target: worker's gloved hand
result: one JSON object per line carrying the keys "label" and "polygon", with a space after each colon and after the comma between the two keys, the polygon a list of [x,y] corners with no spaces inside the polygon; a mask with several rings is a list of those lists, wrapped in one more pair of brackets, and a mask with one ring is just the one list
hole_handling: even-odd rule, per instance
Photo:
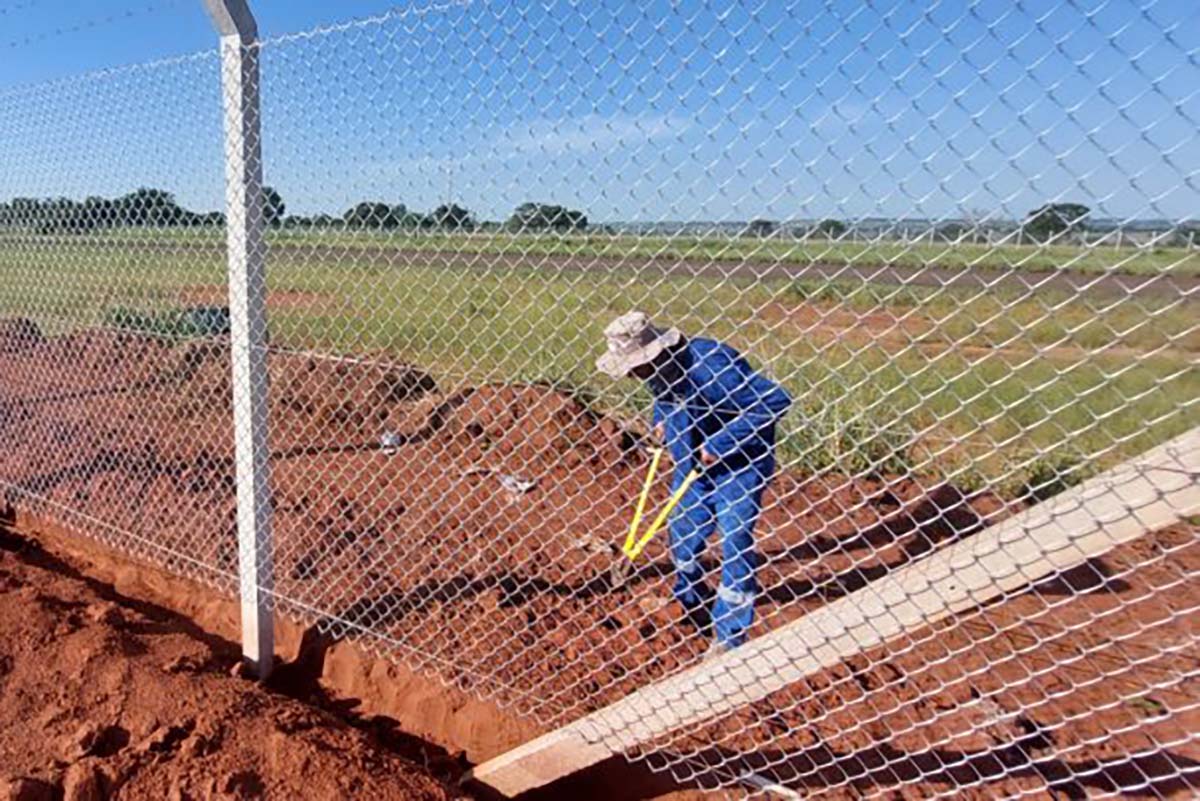
{"label": "worker's gloved hand", "polygon": [[700,461],[704,467],[710,467],[714,465],[719,461],[718,457],[712,454],[705,448],[701,448],[700,455]]}
{"label": "worker's gloved hand", "polygon": [[661,445],[665,443],[665,424],[661,422],[654,426],[652,433],[653,438],[656,443]]}

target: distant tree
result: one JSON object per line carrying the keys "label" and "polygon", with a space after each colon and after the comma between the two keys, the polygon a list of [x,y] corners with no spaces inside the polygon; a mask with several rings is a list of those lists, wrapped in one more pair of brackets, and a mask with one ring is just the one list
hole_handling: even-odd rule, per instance
{"label": "distant tree", "polygon": [[574,210],[566,210],[552,223],[552,227],[557,229],[578,232],[585,231],[588,227],[588,220],[585,214],[580,211]]}
{"label": "distant tree", "polygon": [[60,218],[62,214],[61,203],[62,199],[48,199],[44,200],[38,200],[37,205],[32,208],[28,217],[28,224],[32,226],[37,233],[45,235],[50,234],[57,234],[61,225]]}
{"label": "distant tree", "polygon": [[83,214],[92,220],[93,227],[108,227],[114,225],[118,222],[116,205],[113,200],[97,196],[89,196],[83,203]]}
{"label": "distant tree", "polygon": [[8,225],[15,228],[35,229],[41,225],[46,213],[46,206],[48,202],[38,198],[24,197],[15,197],[9,205],[7,213]]}
{"label": "distant tree", "polygon": [[516,208],[506,224],[508,228],[514,231],[537,230],[542,230],[547,227],[547,222],[541,214],[541,204],[526,202]]}
{"label": "distant tree", "polygon": [[167,226],[177,224],[184,210],[177,203],[173,194],[164,190],[143,187],[114,200],[117,221],[122,224],[134,226]]}
{"label": "distant tree", "polygon": [[174,225],[185,227],[197,227],[203,225],[205,215],[184,209],[181,209],[179,214]]}
{"label": "distant tree", "polygon": [[372,228],[377,229],[395,227],[396,223],[392,207],[385,203],[379,202],[360,202],[346,211],[342,217],[347,228]]}
{"label": "distant tree", "polygon": [[343,221],[337,220],[327,213],[319,213],[312,218],[312,223],[313,227],[325,228],[333,226],[335,222],[340,223]]}
{"label": "distant tree", "polygon": [[746,227],[745,232],[748,236],[763,238],[768,237],[775,233],[778,229],[778,223],[774,221],[766,219],[755,219],[750,221]]}
{"label": "distant tree", "polygon": [[41,201],[35,198],[23,197],[17,197],[12,200],[11,209],[12,218],[15,225],[30,225],[35,224],[40,213]]}
{"label": "distant tree", "polygon": [[588,223],[587,217],[581,212],[567,209],[561,206],[529,202],[519,205],[506,225],[513,231],[539,231],[552,230],[561,232],[586,230]]}
{"label": "distant tree", "polygon": [[466,209],[455,204],[445,204],[438,206],[429,216],[432,227],[453,230],[473,229],[474,221],[470,212]]}
{"label": "distant tree", "polygon": [[413,230],[427,228],[433,225],[431,218],[417,212],[408,210],[406,206],[401,204],[392,207],[392,226],[402,228],[408,230]]}
{"label": "distant tree", "polygon": [[1036,241],[1045,242],[1069,233],[1086,228],[1086,219],[1091,210],[1085,205],[1073,203],[1053,203],[1041,206],[1029,212],[1023,224],[1023,230]]}
{"label": "distant tree", "polygon": [[314,225],[312,218],[300,215],[289,215],[284,217],[281,223],[282,227],[287,229],[310,228]]}
{"label": "distant tree", "polygon": [[263,221],[268,226],[277,226],[283,220],[286,209],[286,204],[280,193],[275,188],[265,185],[262,189],[263,201]]}
{"label": "distant tree", "polygon": [[1171,235],[1163,243],[1170,247],[1194,247],[1200,244],[1200,222],[1186,221],[1177,225]]}
{"label": "distant tree", "polygon": [[217,211],[213,211],[202,215],[201,224],[208,227],[224,227],[226,222],[224,213]]}
{"label": "distant tree", "polygon": [[835,239],[840,238],[846,234],[848,230],[847,226],[844,222],[834,219],[824,219],[817,224],[814,229],[815,233],[822,235],[829,239]]}
{"label": "distant tree", "polygon": [[80,234],[92,231],[97,225],[95,219],[87,214],[84,205],[63,196],[49,201],[41,205],[41,211],[36,226],[38,233],[45,234]]}

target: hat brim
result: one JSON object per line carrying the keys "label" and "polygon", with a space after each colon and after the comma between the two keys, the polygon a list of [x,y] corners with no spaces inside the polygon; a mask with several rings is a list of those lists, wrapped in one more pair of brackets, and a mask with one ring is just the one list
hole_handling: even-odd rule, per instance
{"label": "hat brim", "polygon": [[663,330],[652,342],[636,350],[620,354],[607,351],[596,360],[597,369],[613,378],[625,378],[635,368],[652,362],[665,350],[679,343],[682,335],[676,328]]}

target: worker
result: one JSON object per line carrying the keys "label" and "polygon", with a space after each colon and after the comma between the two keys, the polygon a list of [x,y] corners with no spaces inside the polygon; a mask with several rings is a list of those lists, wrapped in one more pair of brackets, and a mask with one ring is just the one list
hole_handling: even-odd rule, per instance
{"label": "worker", "polygon": [[[708,631],[709,624],[716,633],[708,655],[720,654],[743,643],[752,621],[758,588],[755,576],[757,556],[753,534],[760,513],[763,492],[775,469],[775,426],[790,406],[791,399],[781,387],[753,370],[736,350],[712,339],[684,337],[676,328],[658,328],[645,313],[634,311],[617,318],[604,331],[608,349],[597,361],[598,370],[614,378],[632,376],[645,382],[653,396],[653,423],[656,435],[667,447],[674,463],[673,492],[696,467],[702,474],[686,491],[670,522],[670,554],[675,570],[674,596],[683,607],[686,619]],[[714,598],[699,560],[709,538],[719,528],[722,546],[721,579]]]}

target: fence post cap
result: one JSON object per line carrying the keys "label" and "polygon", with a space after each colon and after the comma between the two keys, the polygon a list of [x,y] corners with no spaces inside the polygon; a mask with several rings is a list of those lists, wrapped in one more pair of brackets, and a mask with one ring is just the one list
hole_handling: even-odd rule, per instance
{"label": "fence post cap", "polygon": [[256,20],[248,5],[247,0],[203,0],[205,7],[213,21],[214,26],[222,37],[231,36],[239,36],[243,43],[249,44],[257,39],[258,33]]}

